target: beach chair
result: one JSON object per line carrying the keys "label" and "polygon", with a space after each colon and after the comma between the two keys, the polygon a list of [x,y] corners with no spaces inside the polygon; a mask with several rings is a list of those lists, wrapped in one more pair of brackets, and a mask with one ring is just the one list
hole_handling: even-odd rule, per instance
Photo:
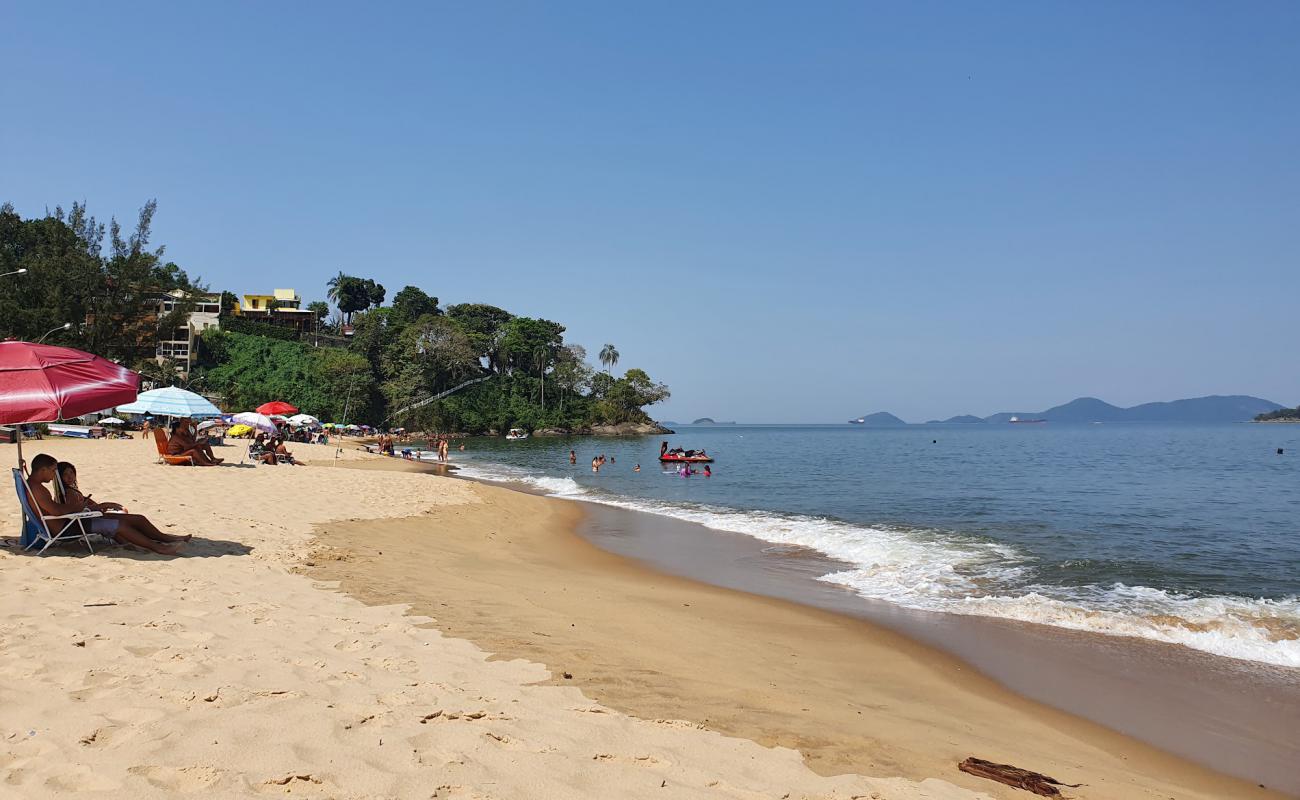
{"label": "beach chair", "polygon": [[[57,541],[81,538],[90,552],[94,552],[83,521],[103,516],[99,511],[85,511],[55,516],[43,516],[32,496],[20,469],[14,468],[12,471],[22,512],[23,526],[20,541],[24,550],[30,549],[40,542],[45,541],[38,554],[43,554],[48,547]],[[58,528],[57,532],[53,532],[50,522],[55,522]]]}
{"label": "beach chair", "polygon": [[194,466],[195,462],[192,456],[188,456],[172,455],[168,453],[168,445],[169,441],[167,433],[161,427],[152,429],[159,457],[159,463],[164,463],[172,465],[185,465]]}

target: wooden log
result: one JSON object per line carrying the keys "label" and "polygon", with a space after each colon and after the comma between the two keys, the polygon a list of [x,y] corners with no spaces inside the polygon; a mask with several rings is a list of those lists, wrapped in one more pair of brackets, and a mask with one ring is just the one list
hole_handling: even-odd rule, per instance
{"label": "wooden log", "polygon": [[1061,796],[1058,786],[1076,788],[1082,784],[1065,784],[1051,777],[1032,771],[1005,764],[1000,764],[973,757],[969,757],[957,766],[960,771],[1035,793],[1040,796],[1055,797]]}

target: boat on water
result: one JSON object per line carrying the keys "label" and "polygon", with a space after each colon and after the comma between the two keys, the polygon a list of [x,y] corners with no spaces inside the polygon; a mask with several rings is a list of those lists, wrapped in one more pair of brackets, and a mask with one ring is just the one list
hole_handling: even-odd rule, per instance
{"label": "boat on water", "polygon": [[523,429],[517,428],[511,428],[505,436],[506,440],[520,440],[527,439],[529,436],[528,432]]}
{"label": "boat on water", "polygon": [[852,419],[847,422],[850,424],[857,424],[861,425],[866,423],[865,417],[860,417],[856,419]]}
{"label": "boat on water", "polygon": [[1021,419],[1013,415],[1008,421],[1011,424],[1042,424],[1048,421],[1045,419]]}
{"label": "boat on water", "polygon": [[691,455],[689,456],[682,454],[665,453],[659,457],[660,463],[711,463],[714,461],[713,457],[706,455]]}

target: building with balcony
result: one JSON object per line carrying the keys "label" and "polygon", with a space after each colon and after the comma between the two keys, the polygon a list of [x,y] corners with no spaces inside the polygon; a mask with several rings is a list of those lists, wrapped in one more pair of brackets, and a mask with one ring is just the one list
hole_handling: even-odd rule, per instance
{"label": "building with balcony", "polygon": [[245,293],[235,308],[234,313],[245,318],[291,328],[300,331],[308,330],[314,322],[314,318],[310,311],[302,308],[302,300],[294,289],[275,289],[272,294]]}
{"label": "building with balcony", "polygon": [[[178,371],[187,375],[196,358],[196,342],[199,335],[208,328],[220,328],[221,294],[204,294],[199,297],[193,308],[187,315],[184,323],[169,331],[160,332],[155,353],[156,360],[161,364],[169,360],[180,362],[177,366]],[[185,293],[177,289],[158,300],[158,318],[175,311],[179,304],[184,304]]]}

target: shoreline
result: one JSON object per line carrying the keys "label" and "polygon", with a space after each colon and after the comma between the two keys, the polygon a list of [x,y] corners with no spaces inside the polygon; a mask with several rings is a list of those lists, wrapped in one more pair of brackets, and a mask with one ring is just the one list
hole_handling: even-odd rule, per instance
{"label": "shoreline", "polygon": [[[9,611],[0,623],[0,667],[11,678],[0,685],[0,785],[9,793],[39,800],[81,793],[146,800],[181,795],[251,798],[272,794],[374,800],[397,797],[486,798],[532,797],[735,798],[799,797],[824,799],[969,800],[985,797],[929,775],[918,781],[850,774],[818,776],[793,749],[766,748],[673,718],[638,719],[597,703],[535,662],[501,659],[403,605],[366,605],[301,573],[319,545],[312,531],[354,524],[367,536],[389,522],[473,520],[496,531],[515,528],[509,509],[484,501],[476,484],[390,470],[238,465],[194,469],[158,464],[151,440],[46,440],[35,450],[77,464],[80,483],[99,498],[118,500],[173,532],[195,534],[180,557],[158,556],[98,541],[93,556],[78,542],[39,556],[20,552],[8,538],[0,549],[0,601]],[[308,462],[333,458],[328,446],[294,445],[294,454]],[[345,453],[339,461],[364,461],[374,457]],[[16,502],[8,517],[17,531]]]}
{"label": "shoreline", "polygon": [[679,577],[599,547],[576,533],[583,507],[472,480],[487,505],[508,509],[512,525],[498,531],[473,520],[475,507],[453,511],[454,529],[438,518],[326,526],[316,532],[326,551],[346,556],[317,561],[310,573],[369,603],[409,603],[413,612],[432,616],[438,629],[472,640],[502,658],[526,658],[572,676],[552,678],[551,683],[576,683],[591,697],[637,716],[677,716],[705,722],[713,730],[800,749],[810,766],[822,774],[849,771],[916,778],[936,777],[999,797],[1003,788],[956,772],[955,763],[970,755],[1004,761],[1089,785],[1077,797],[1282,796],[1170,754],[1125,735],[1018,695],[948,654],[861,618]]}
{"label": "shoreline", "polygon": [[696,523],[595,503],[586,503],[587,521],[579,528],[582,537],[602,548],[667,573],[726,588],[768,596],[870,622],[958,659],[1016,694],[1088,720],[1213,769],[1300,795],[1300,783],[1292,766],[1300,757],[1300,747],[1291,732],[1300,728],[1300,672],[1290,668],[1219,656],[1174,644],[1133,637],[1108,635],[1002,618],[917,610],[862,597],[847,587],[817,579],[849,566],[813,550],[772,545],[744,534],[706,528]]}

